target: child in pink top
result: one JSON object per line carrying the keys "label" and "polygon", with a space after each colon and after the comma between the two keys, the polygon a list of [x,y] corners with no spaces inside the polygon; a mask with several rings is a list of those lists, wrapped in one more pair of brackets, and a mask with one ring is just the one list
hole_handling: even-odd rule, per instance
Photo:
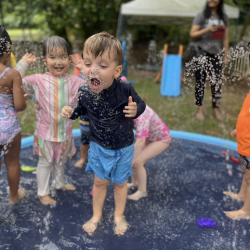
{"label": "child in pink top", "polygon": [[160,154],[168,148],[171,142],[171,136],[168,127],[150,107],[146,106],[144,113],[134,120],[135,127],[136,131],[136,135],[137,139],[135,143],[135,147],[132,170],[133,168],[132,183],[128,183],[128,188],[138,187],[138,190],[133,194],[128,196],[128,199],[134,200],[138,200],[142,198],[147,196],[147,174],[144,165],[148,160],[153,158]]}
{"label": "child in pink top", "polygon": [[[36,113],[36,117],[34,147],[34,154],[39,155],[39,160],[37,168],[38,196],[42,204],[47,205],[52,205],[57,202],[50,197],[49,183],[51,171],[52,173],[52,184],[55,189],[66,190],[76,190],[72,184],[64,185],[64,172],[68,154],[75,154],[75,149],[72,131],[72,120],[67,120],[62,118],[60,113],[62,108],[66,106],[72,107],[77,103],[78,89],[85,81],[76,76],[67,74],[70,62],[69,53],[69,45],[63,38],[55,36],[47,38],[43,43],[43,47],[44,65],[48,68],[48,73],[31,75],[23,78],[23,88],[25,93],[30,94],[34,94],[34,99],[37,106]],[[26,62],[20,61],[15,68],[23,75],[28,66]]]}

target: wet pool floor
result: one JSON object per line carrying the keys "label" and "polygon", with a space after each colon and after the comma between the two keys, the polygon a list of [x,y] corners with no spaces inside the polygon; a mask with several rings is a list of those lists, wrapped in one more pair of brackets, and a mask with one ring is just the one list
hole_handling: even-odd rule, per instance
{"label": "wet pool floor", "polygon": [[[221,152],[222,148],[205,144],[178,139],[174,139],[170,148],[162,154],[146,163],[145,167],[148,173],[148,197],[135,202],[128,200],[125,212],[126,219],[131,226],[124,236],[114,236],[113,225],[114,199],[113,186],[109,185],[103,213],[103,222],[93,236],[88,236],[82,229],[82,225],[92,216],[92,202],[90,194],[93,183],[93,176],[82,169],[74,168],[74,164],[80,156],[79,147],[79,139],[75,139],[78,154],[68,160],[65,175],[66,182],[74,184],[78,190],[74,192],[52,192],[53,197],[57,200],[57,206],[53,208],[41,205],[36,195],[36,176],[31,173],[21,173],[21,184],[28,192],[28,196],[17,205],[9,206],[8,201],[8,192],[7,173],[4,164],[0,173],[0,249],[27,250],[35,249],[44,250],[70,249],[97,250],[152,250],[161,249],[175,250],[179,249],[196,250],[202,249],[206,250],[219,249],[225,250],[229,249],[242,250],[250,249],[250,221],[232,221],[224,215],[223,211],[237,210],[243,205],[223,196],[222,192],[225,190],[238,191],[241,185],[242,173],[239,165],[227,159]],[[36,166],[38,158],[32,155],[32,146],[21,151],[21,164]],[[200,218],[212,218],[218,225],[213,228],[199,228],[196,221]],[[229,151],[233,156],[238,157],[236,152]]]}

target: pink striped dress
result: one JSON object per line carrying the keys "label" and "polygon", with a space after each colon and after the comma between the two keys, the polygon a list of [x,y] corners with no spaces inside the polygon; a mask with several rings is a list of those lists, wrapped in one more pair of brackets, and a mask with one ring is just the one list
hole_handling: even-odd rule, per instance
{"label": "pink striped dress", "polygon": [[78,92],[80,86],[85,81],[76,76],[67,74],[62,77],[58,78],[49,72],[43,74],[36,74],[24,77],[23,80],[23,88],[25,93],[34,94],[34,99],[37,106],[36,113],[36,119],[34,135],[35,135],[34,146],[34,153],[46,158],[50,162],[54,160],[59,161],[63,155],[67,147],[72,147],[69,153],[73,154],[75,150],[72,131],[72,120],[68,119],[63,119],[61,115],[61,109],[65,106],[69,106],[73,107],[77,102]]}

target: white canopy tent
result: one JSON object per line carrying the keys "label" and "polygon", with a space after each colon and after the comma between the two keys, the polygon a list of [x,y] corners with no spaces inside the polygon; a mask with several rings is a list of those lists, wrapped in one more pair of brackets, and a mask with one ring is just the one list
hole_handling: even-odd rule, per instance
{"label": "white canopy tent", "polygon": [[[146,25],[174,25],[191,24],[193,19],[197,14],[199,12],[203,10],[207,0],[134,0],[127,3],[122,4],[121,6],[117,29],[117,38],[121,38],[123,31],[124,22],[129,24]],[[225,4],[224,7],[225,13],[228,15],[229,19],[239,19],[240,10],[238,8]]]}

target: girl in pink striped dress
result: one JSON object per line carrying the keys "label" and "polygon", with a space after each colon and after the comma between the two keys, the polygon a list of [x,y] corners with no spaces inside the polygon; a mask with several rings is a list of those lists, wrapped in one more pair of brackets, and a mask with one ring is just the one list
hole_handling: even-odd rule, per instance
{"label": "girl in pink striped dress", "polygon": [[138,187],[138,190],[133,194],[128,196],[128,199],[134,200],[138,200],[142,198],[147,196],[147,174],[144,165],[147,161],[155,157],[160,154],[168,148],[171,142],[171,136],[168,127],[150,107],[146,106],[144,113],[134,120],[134,123],[136,131],[136,135],[137,139],[135,143],[135,148],[132,169],[133,169],[132,182],[127,184],[129,188]]}
{"label": "girl in pink striped dress", "polygon": [[[23,78],[23,88],[25,93],[30,94],[34,94],[34,99],[37,105],[36,114],[35,134],[33,152],[39,156],[39,160],[37,168],[38,196],[42,204],[47,205],[52,205],[57,202],[50,197],[49,180],[52,171],[52,186],[58,190],[76,190],[72,184],[65,185],[64,180],[64,172],[68,154],[74,154],[75,150],[72,129],[72,121],[64,119],[60,116],[61,109],[65,106],[73,106],[77,103],[78,91],[80,86],[85,81],[76,76],[67,74],[70,62],[69,55],[69,45],[62,37],[53,36],[46,39],[43,43],[43,48],[44,64],[49,71],[44,74],[35,74]],[[25,62],[20,61],[16,67],[23,76],[28,67]]]}

